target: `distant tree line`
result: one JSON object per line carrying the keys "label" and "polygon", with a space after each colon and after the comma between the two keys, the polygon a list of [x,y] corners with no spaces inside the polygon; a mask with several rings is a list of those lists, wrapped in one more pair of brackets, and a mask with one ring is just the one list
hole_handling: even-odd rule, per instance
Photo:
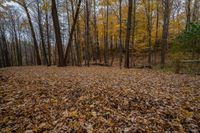
{"label": "distant tree line", "polygon": [[[167,54],[172,44],[177,50],[181,51],[188,47],[193,55],[197,55],[195,59],[199,59],[199,42],[200,4],[200,0],[111,0],[11,0],[0,3],[0,67],[31,65],[45,65],[49,66],[54,65],[61,67],[69,65],[78,66],[96,64],[107,66],[111,66],[118,62],[120,67],[128,68],[133,67],[136,53],[145,51],[147,58],[146,64],[150,66],[157,64],[155,63],[158,58],[161,68],[165,68]],[[184,48],[180,45],[184,43]],[[181,46],[178,50],[176,46]]]}

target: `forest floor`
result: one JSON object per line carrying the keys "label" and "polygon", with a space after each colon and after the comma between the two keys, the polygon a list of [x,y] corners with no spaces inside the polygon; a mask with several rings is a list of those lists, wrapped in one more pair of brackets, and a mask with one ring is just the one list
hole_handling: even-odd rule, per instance
{"label": "forest floor", "polygon": [[144,69],[120,69],[116,67],[69,67],[61,68],[40,66],[42,67],[15,67],[0,69],[0,132],[24,132],[28,133],[37,132],[86,132],[90,133],[95,132],[163,132],[169,133],[174,131],[181,132],[190,132],[197,133],[200,129],[200,76],[184,75],[178,75],[171,73],[163,73],[159,71]]}

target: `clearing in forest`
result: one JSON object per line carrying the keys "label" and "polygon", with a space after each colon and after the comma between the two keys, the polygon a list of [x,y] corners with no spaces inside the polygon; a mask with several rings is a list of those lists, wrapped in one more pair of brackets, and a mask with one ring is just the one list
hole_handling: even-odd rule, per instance
{"label": "clearing in forest", "polygon": [[197,132],[200,128],[200,76],[178,75],[170,73],[162,73],[158,71],[131,69],[123,69],[107,67],[67,67],[63,68],[51,67],[12,67],[8,68],[0,69],[0,132],[45,132],[71,132],[75,131],[84,132],[148,132],[154,131],[157,132],[173,131],[184,132]]}

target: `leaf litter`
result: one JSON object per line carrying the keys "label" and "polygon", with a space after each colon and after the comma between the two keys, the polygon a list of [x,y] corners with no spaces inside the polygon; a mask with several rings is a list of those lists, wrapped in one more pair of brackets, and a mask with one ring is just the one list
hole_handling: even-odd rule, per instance
{"label": "leaf litter", "polygon": [[128,133],[137,132],[141,133],[146,132],[185,132],[198,133],[200,130],[200,76],[178,75],[171,73],[162,73],[157,71],[132,69],[128,70],[115,67],[68,67],[64,68],[50,67],[40,67],[16,67],[0,69],[0,132],[4,133],[9,132],[23,132],[27,133],[40,132],[86,132],[90,133],[97,132],[123,132]]}

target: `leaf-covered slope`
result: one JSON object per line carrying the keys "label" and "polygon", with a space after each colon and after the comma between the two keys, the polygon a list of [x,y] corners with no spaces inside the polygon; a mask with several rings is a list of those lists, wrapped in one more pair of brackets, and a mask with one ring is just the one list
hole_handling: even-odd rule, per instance
{"label": "leaf-covered slope", "polygon": [[20,68],[0,69],[0,132],[7,132],[11,131],[24,132],[68,132],[72,131],[87,132],[153,132],[175,131],[182,132],[197,132],[200,127],[200,115],[199,111],[200,107],[200,77],[196,76],[181,75],[177,75],[169,73],[162,73],[150,70],[125,69],[121,70],[118,68],[96,67],[85,68],[73,67],[62,68],[50,67],[24,67]]}

